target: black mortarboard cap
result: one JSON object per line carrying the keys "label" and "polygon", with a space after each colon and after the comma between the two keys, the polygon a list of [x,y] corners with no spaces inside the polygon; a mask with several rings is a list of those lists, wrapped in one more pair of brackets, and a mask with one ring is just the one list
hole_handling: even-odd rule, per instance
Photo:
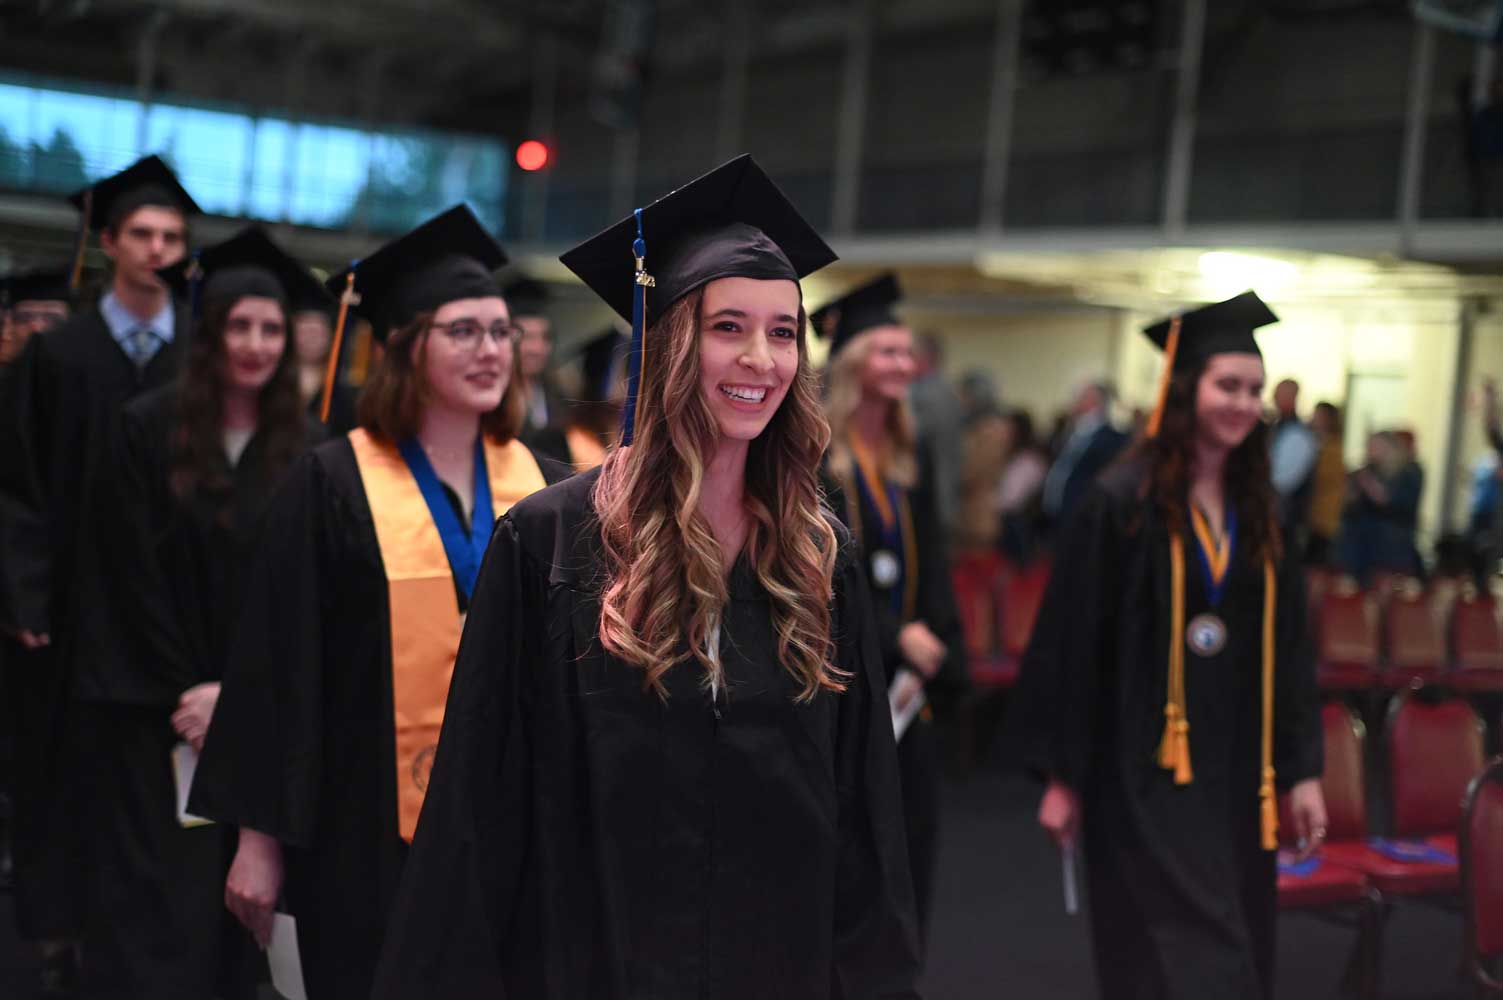
{"label": "black mortarboard cap", "polygon": [[633,327],[623,443],[631,442],[644,327],[685,295],[714,280],[726,277],[798,280],[838,259],[832,250],[749,155],[742,155],[668,194],[562,255],[562,262]]}
{"label": "black mortarboard cap", "polygon": [[584,402],[600,402],[608,398],[611,386],[629,347],[630,339],[613,327],[585,342],[578,350],[578,355],[581,375],[581,392]]}
{"label": "black mortarboard cap", "polygon": [[170,168],[157,156],[149,155],[114,175],[102,179],[70,196],[69,201],[84,214],[87,228],[97,231],[106,228],[140,206],[152,205],[175,208],[187,216],[199,214],[201,210],[181,184]]}
{"label": "black mortarboard cap", "polygon": [[55,301],[72,302],[72,292],[70,286],[71,270],[63,267],[52,269],[37,269],[14,273],[0,280],[0,307],[8,308],[24,301]]}
{"label": "black mortarboard cap", "polygon": [[894,307],[903,297],[895,274],[887,273],[847,293],[811,314],[811,324],[829,343],[831,358],[859,334],[877,327],[899,325],[901,321],[894,312]]}
{"label": "black mortarboard cap", "polygon": [[552,297],[547,285],[529,277],[519,276],[506,283],[501,291],[513,318],[520,316],[541,316],[546,314],[546,309]]}
{"label": "black mortarboard cap", "polygon": [[1278,317],[1252,290],[1229,299],[1173,316],[1145,328],[1144,334],[1166,354],[1155,406],[1146,428],[1150,438],[1156,436],[1160,425],[1172,375],[1189,371],[1213,355],[1230,353],[1262,355],[1253,333],[1258,329],[1278,321]]}
{"label": "black mortarboard cap", "polygon": [[1143,331],[1160,350],[1167,350],[1170,333],[1176,318],[1179,322],[1178,341],[1171,364],[1175,372],[1189,371],[1209,356],[1224,353],[1245,353],[1262,355],[1253,333],[1259,328],[1278,322],[1278,316],[1251,290],[1230,299],[1202,307],[1159,321]]}
{"label": "black mortarboard cap", "polygon": [[254,296],[278,299],[294,310],[326,307],[330,297],[315,275],[299,261],[280,248],[260,226],[251,225],[226,240],[202,250],[157,274],[178,294],[189,293],[195,305],[208,300]]}
{"label": "black mortarboard cap", "polygon": [[494,274],[508,260],[502,247],[463,203],[445,211],[328,279],[325,286],[336,295],[343,294],[350,274],[354,273],[354,290],[359,300],[353,309],[371,322],[374,336],[382,343],[391,331],[406,325],[419,315],[456,300],[502,296]]}

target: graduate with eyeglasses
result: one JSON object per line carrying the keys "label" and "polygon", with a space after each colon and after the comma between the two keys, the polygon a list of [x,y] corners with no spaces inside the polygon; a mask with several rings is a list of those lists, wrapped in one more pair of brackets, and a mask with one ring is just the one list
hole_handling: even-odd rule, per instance
{"label": "graduate with eyeglasses", "polygon": [[1098,979],[1103,997],[1254,1000],[1273,996],[1279,800],[1286,795],[1293,826],[1283,837],[1309,855],[1325,837],[1326,814],[1320,786],[1323,752],[1312,655],[1307,636],[1301,555],[1282,548],[1262,404],[1266,373],[1253,331],[1278,319],[1252,292],[1160,322],[1145,332],[1166,353],[1159,398],[1147,439],[1092,486],[1055,554],[1053,572],[1025,658],[1011,720],[1026,766],[1046,783],[1038,821],[1070,858],[1077,842],[1084,848]]}
{"label": "graduate with eyeglasses", "polygon": [[193,789],[190,812],[239,828],[239,844],[225,884],[225,902],[264,947],[269,942],[279,898],[295,920],[308,995],[315,1000],[368,996],[390,908],[426,790],[463,625],[494,519],[568,470],[539,459],[515,437],[522,422],[520,388],[513,379],[517,331],[492,273],[506,260],[502,249],[464,206],[440,215],[329,280],[328,287],[369,320],[385,350],[359,401],[361,427],[312,451],[296,463],[268,507],[254,560],[243,585],[244,603]]}

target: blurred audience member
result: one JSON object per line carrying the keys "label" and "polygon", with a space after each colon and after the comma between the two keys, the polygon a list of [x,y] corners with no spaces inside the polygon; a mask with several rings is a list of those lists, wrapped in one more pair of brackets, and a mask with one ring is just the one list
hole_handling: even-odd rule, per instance
{"label": "blurred audience member", "polygon": [[1049,458],[1037,442],[1032,418],[1026,411],[1016,409],[1009,412],[1003,423],[1005,432],[1003,446],[1005,463],[996,487],[995,508],[1000,515],[1001,533],[1001,547],[1008,558],[1017,563],[1027,563],[1034,554],[1041,521],[1041,499],[1049,467]]}
{"label": "blurred audience member", "polygon": [[937,511],[942,528],[948,535],[955,527],[962,487],[961,463],[963,415],[960,397],[941,372],[943,357],[941,342],[934,333],[925,333],[916,338],[915,353],[916,377],[910,389],[910,401],[916,421],[920,441],[931,455]]}
{"label": "blurred audience member", "polygon": [[1310,425],[1317,442],[1318,450],[1312,475],[1307,520],[1306,561],[1312,564],[1326,564],[1332,561],[1334,554],[1334,541],[1339,533],[1346,490],[1347,471],[1344,462],[1341,412],[1335,405],[1329,402],[1320,402],[1314,408]]}
{"label": "blurred audience member", "polygon": [[960,509],[953,537],[958,547],[973,550],[991,550],[999,544],[1001,526],[996,503],[997,485],[1004,472],[1007,460],[1007,442],[1009,431],[1006,417],[997,411],[986,411],[978,414],[966,423],[962,438],[962,472]]}
{"label": "blurred audience member", "polygon": [[964,422],[968,424],[983,416],[1000,414],[1002,410],[999,390],[993,376],[986,372],[978,369],[971,369],[961,375],[958,382],[958,393]]}
{"label": "blurred audience member", "polygon": [[1372,435],[1368,440],[1367,463],[1350,476],[1346,504],[1342,516],[1339,546],[1341,567],[1366,585],[1375,571],[1387,570],[1413,575],[1420,572],[1415,546],[1417,515],[1423,487],[1423,472],[1406,452],[1397,434],[1386,430]]}
{"label": "blurred audience member", "polygon": [[1270,436],[1272,482],[1279,501],[1279,518],[1286,550],[1297,552],[1303,548],[1306,522],[1313,490],[1316,464],[1319,453],[1319,441],[1315,433],[1300,420],[1297,409],[1299,385],[1294,379],[1284,379],[1274,389],[1274,399],[1276,413]]}
{"label": "blurred audience member", "polygon": [[1111,386],[1104,382],[1091,382],[1080,390],[1071,409],[1068,428],[1057,457],[1045,480],[1042,497],[1042,509],[1052,532],[1057,532],[1067,521],[1074,508],[1100,472],[1116,458],[1128,441],[1128,436],[1111,425],[1109,417],[1112,394]]}
{"label": "blurred audience member", "polygon": [[[333,338],[332,324],[328,311],[321,308],[311,308],[296,313],[293,320],[294,347],[298,369],[298,380],[304,407],[315,420],[321,416],[323,390]],[[328,428],[332,436],[341,436],[355,427],[355,392],[336,377],[329,410]]]}

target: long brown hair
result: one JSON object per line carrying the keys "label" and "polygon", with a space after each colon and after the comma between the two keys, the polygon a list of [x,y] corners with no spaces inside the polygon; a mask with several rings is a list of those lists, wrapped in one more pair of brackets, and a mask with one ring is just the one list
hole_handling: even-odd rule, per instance
{"label": "long brown hair", "polygon": [[[231,312],[244,296],[226,296],[207,299],[192,334],[178,403],[179,417],[171,442],[169,485],[180,499],[198,498],[218,507],[221,520],[228,519],[234,488],[233,473],[225,459],[223,436],[224,365],[226,361],[225,328]],[[280,304],[286,335],[283,351],[273,375],[259,393],[256,434],[266,445],[267,476],[273,479],[291,463],[306,443],[305,421],[297,375],[290,315],[285,301]]]}
{"label": "long brown hair", "polygon": [[[433,312],[421,314],[408,324],[392,332],[388,338],[378,364],[366,381],[357,403],[359,424],[368,431],[391,442],[402,442],[415,437],[421,426],[423,411],[433,396],[426,374],[425,351],[427,338],[431,336]],[[498,442],[506,443],[516,436],[524,420],[523,388],[516,366],[516,344],[513,338],[513,363],[508,383],[499,405],[481,416],[481,431]]]}
{"label": "long brown hair", "polygon": [[[602,531],[604,566],[599,634],[605,650],[644,671],[644,689],[666,696],[663,677],[676,664],[691,659],[703,666],[706,684],[725,687],[722,667],[710,644],[728,598],[720,545],[698,509],[706,464],[719,440],[719,426],[699,386],[702,289],[676,302],[647,332],[634,441],[607,456],[591,500]],[[845,690],[845,674],[831,663],[831,605],[836,536],[821,503],[817,470],[830,433],[819,403],[816,377],[808,361],[803,308],[798,319],[798,369],[785,397],[763,433],[750,444],[747,458],[745,507],[751,521],[746,547],[757,579],[769,598],[780,663],[801,684],[800,701],[811,701],[820,690]]]}
{"label": "long brown hair", "polygon": [[[1145,458],[1150,471],[1146,494],[1171,530],[1188,537],[1188,505],[1197,431],[1196,402],[1199,381],[1205,370],[1205,361],[1188,371],[1174,375],[1170,381],[1158,436],[1143,440],[1133,451],[1133,456]],[[1270,555],[1276,560],[1282,558],[1282,547],[1276,519],[1277,503],[1272,483],[1268,425],[1260,421],[1246,438],[1228,457],[1225,470],[1225,488],[1228,501],[1236,510],[1238,522],[1238,549],[1257,562]]]}

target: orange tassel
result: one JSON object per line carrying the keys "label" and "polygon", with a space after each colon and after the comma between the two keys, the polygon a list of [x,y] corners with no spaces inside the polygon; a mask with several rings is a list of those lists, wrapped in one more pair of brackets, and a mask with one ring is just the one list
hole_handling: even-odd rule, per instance
{"label": "orange tassel", "polygon": [[1158,752],[1158,761],[1160,768],[1167,770],[1173,770],[1177,768],[1176,747],[1176,726],[1178,715],[1178,706],[1172,701],[1166,705],[1165,710],[1166,721]]}
{"label": "orange tassel", "polygon": [[338,369],[342,347],[342,342],[350,305],[359,303],[359,296],[354,292],[355,274],[353,267],[346,276],[346,287],[341,296],[337,318],[333,332],[329,357],[327,362],[320,406],[320,421],[327,424],[330,412],[335,381]]}
{"label": "orange tassel", "polygon": [[1265,588],[1262,645],[1262,706],[1261,747],[1262,781],[1260,787],[1262,848],[1269,851],[1277,850],[1278,816],[1276,789],[1276,771],[1273,761],[1275,684],[1277,577],[1272,558],[1267,557],[1264,566]]}
{"label": "orange tassel", "polygon": [[1157,390],[1155,407],[1149,418],[1147,426],[1147,436],[1151,438],[1156,437],[1160,428],[1166,403],[1179,342],[1182,320],[1177,316],[1172,319],[1165,346],[1163,366]]}
{"label": "orange tassel", "polygon": [[1174,764],[1175,776],[1175,784],[1180,785],[1187,785],[1193,782],[1189,741],[1189,731],[1190,727],[1188,721],[1182,720],[1176,724],[1174,744],[1176,756]]}
{"label": "orange tassel", "polygon": [[1263,781],[1260,787],[1261,827],[1261,848],[1266,851],[1276,850],[1278,846],[1278,832],[1279,828],[1278,811],[1273,768],[1265,768]]}

